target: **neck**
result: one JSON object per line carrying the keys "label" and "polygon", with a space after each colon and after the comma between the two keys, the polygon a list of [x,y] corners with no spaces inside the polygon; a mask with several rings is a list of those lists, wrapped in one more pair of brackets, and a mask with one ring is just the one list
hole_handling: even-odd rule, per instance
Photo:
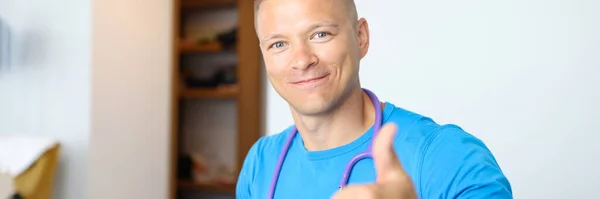
{"label": "neck", "polygon": [[345,145],[355,140],[361,136],[374,124],[375,116],[373,104],[368,95],[359,87],[354,90],[334,108],[326,113],[315,116],[310,116],[302,115],[292,111],[296,126],[303,140],[306,149],[310,151],[325,150]]}

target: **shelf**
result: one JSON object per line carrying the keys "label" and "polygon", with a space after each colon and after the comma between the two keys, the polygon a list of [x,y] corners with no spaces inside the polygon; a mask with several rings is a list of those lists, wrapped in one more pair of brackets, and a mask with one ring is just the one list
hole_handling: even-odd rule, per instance
{"label": "shelf", "polygon": [[[178,178],[181,171],[179,155],[186,149],[201,149],[205,146],[195,146],[206,141],[225,150],[234,152],[232,159],[235,165],[229,165],[237,169],[242,168],[244,159],[254,143],[261,138],[261,126],[264,122],[264,118],[261,114],[264,104],[262,59],[254,25],[254,2],[250,0],[175,0],[173,5],[172,28],[173,46],[171,70],[169,75],[172,80],[171,85],[170,108],[169,165],[168,199],[189,198],[199,197],[197,193],[214,193],[218,195],[235,195],[235,184],[218,181],[213,183],[202,183],[196,182],[191,179],[186,180]],[[216,72],[221,67],[228,67],[235,65],[235,84],[230,86],[208,87],[193,87],[193,85],[203,85],[202,77],[208,78],[209,73]],[[209,128],[213,132],[234,132],[236,139],[221,143],[218,138],[203,138],[201,143],[189,142],[190,134],[195,132],[196,128],[201,129]],[[225,125],[214,125],[212,121],[205,118],[216,119],[225,118],[235,120],[234,126],[235,130]],[[226,110],[215,115],[212,107],[223,105]],[[199,118],[203,121],[192,125],[187,121],[193,121]],[[218,21],[207,18],[212,16],[219,17]],[[214,135],[225,136],[221,134]]]}
{"label": "shelf", "polygon": [[188,88],[182,91],[181,96],[181,97],[186,98],[236,98],[239,92],[239,89],[237,85],[233,85],[231,86],[221,86],[214,88]]}
{"label": "shelf", "polygon": [[181,7],[185,9],[189,8],[200,9],[209,9],[222,8],[226,8],[235,7],[236,5],[236,0],[181,0]]}
{"label": "shelf", "polygon": [[183,42],[181,42],[179,48],[180,52],[183,53],[216,53],[224,51],[223,47],[220,43],[216,42],[212,42],[203,44],[191,44]]}
{"label": "shelf", "polygon": [[199,183],[189,180],[180,180],[178,183],[178,188],[182,190],[198,190],[216,193],[234,194],[235,193],[236,185],[234,184],[217,184]]}

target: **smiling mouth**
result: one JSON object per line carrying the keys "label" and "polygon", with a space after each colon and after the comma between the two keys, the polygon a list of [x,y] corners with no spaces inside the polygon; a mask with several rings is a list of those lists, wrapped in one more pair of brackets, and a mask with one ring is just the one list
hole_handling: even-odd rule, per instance
{"label": "smiling mouth", "polygon": [[301,85],[314,83],[324,79],[328,76],[330,75],[328,74],[320,77],[308,79],[295,82],[294,82],[291,84],[297,85]]}

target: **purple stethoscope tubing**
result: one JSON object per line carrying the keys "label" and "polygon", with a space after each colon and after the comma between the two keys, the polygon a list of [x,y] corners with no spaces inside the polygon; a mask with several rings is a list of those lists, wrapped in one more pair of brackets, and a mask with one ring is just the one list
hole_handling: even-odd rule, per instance
{"label": "purple stethoscope tubing", "polygon": [[[375,94],[369,90],[363,88],[363,91],[368,95],[372,102],[375,109],[375,121],[373,130],[373,134],[371,142],[366,150],[353,157],[348,163],[345,168],[339,185],[340,189],[348,184],[349,177],[351,172],[355,164],[364,159],[369,158],[373,158],[372,153],[372,146],[374,138],[377,136],[381,127],[382,119],[382,109],[379,100]],[[294,138],[298,131],[296,127],[294,126],[291,131],[287,138],[283,148],[279,156],[271,182],[269,189],[268,199],[273,199],[274,197],[275,190],[281,169],[286,156],[290,146]]]}

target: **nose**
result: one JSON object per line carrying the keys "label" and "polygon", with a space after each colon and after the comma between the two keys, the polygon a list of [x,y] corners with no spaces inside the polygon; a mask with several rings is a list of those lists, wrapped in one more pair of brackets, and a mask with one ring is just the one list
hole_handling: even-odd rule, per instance
{"label": "nose", "polygon": [[317,64],[319,60],[318,58],[313,51],[311,46],[310,45],[305,43],[301,43],[294,48],[293,64],[293,69],[298,70],[304,70],[308,68]]}

